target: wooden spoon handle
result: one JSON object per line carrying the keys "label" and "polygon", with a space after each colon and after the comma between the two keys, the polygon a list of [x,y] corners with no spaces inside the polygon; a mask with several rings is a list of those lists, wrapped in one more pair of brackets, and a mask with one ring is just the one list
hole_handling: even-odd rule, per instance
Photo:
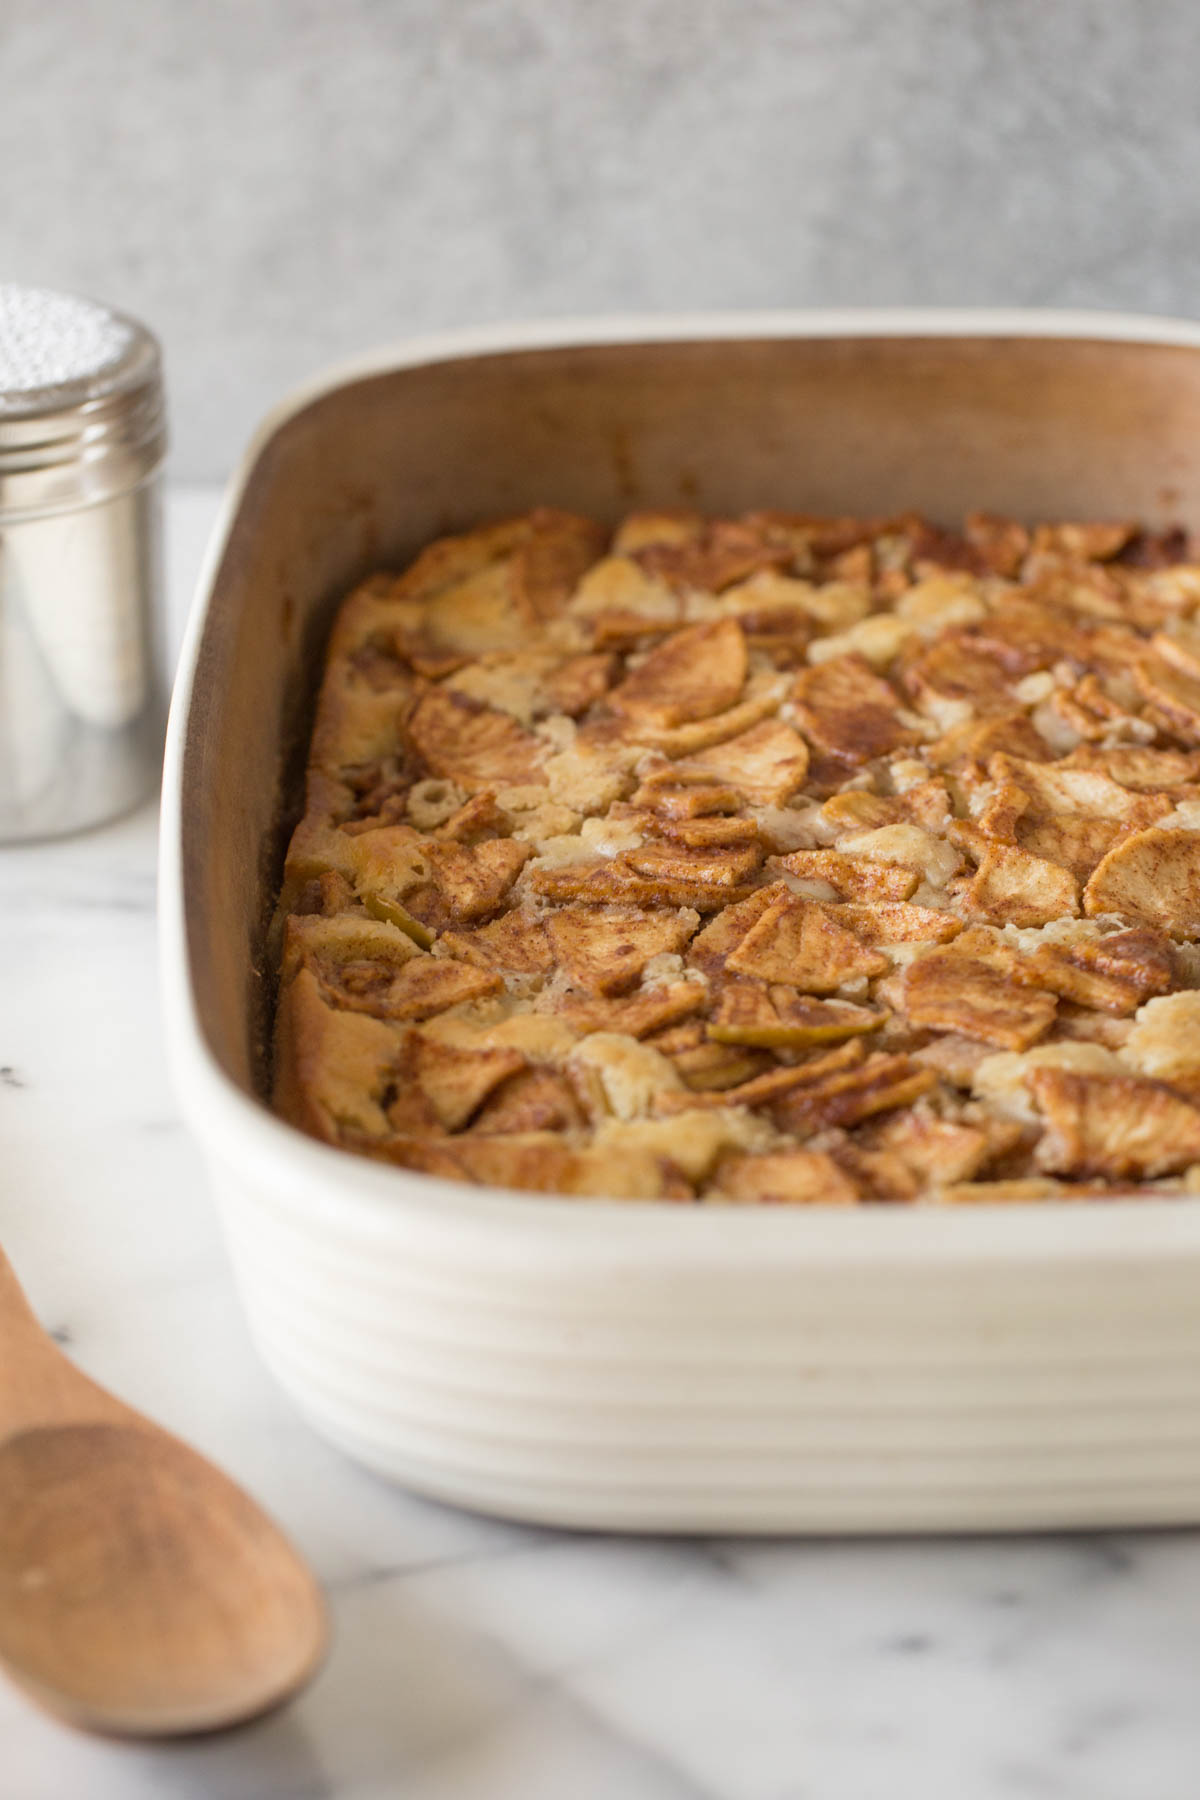
{"label": "wooden spoon handle", "polygon": [[86,1377],[65,1357],[41,1327],[4,1252],[0,1248],[0,1441],[25,1428],[69,1422],[115,1421],[138,1422],[138,1416]]}
{"label": "wooden spoon handle", "polygon": [[32,1338],[44,1335],[5,1253],[0,1248],[0,1372],[12,1356],[22,1354]]}
{"label": "wooden spoon handle", "polygon": [[28,1313],[33,1314],[31,1309],[9,1261],[2,1248],[0,1248],[0,1304],[5,1310],[14,1302]]}

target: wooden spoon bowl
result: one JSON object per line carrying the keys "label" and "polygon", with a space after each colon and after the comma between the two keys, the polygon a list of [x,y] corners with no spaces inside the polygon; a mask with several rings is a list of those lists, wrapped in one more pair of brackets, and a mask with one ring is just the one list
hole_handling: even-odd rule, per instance
{"label": "wooden spoon bowl", "polygon": [[115,1735],[161,1736],[210,1731],[245,1721],[287,1699],[314,1674],[328,1644],[325,1606],[312,1575],[282,1533],[240,1488],[205,1459],[88,1380],[61,1354],[38,1326],[4,1256],[0,1252],[0,1666],[39,1703],[78,1726]]}

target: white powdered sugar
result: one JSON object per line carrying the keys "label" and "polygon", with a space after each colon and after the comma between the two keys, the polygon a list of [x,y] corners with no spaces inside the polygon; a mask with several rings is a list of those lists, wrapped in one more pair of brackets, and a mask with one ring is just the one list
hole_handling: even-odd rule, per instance
{"label": "white powdered sugar", "polygon": [[117,366],[126,355],[133,336],[130,326],[103,307],[76,297],[42,289],[0,283],[0,413],[19,410],[31,394],[66,383],[94,378]]}

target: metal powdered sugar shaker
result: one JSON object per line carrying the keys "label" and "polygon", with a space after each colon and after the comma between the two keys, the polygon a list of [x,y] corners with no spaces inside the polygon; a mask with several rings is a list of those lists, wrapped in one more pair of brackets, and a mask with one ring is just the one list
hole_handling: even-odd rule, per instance
{"label": "metal powdered sugar shaker", "polygon": [[153,336],[132,319],[69,295],[0,283],[0,843],[64,834],[114,816],[143,799],[159,776],[166,688],[157,649],[162,594],[159,475],[165,450],[165,419],[159,348]]}

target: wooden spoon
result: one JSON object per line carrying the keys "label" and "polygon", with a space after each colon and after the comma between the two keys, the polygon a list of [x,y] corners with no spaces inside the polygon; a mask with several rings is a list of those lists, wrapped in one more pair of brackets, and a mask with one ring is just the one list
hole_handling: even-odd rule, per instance
{"label": "wooden spoon", "polygon": [[322,1659],[328,1638],[324,1604],[314,1578],[284,1536],[245,1493],[201,1456],[82,1376],[39,1327],[4,1255],[0,1251],[0,1667],[34,1699],[74,1725],[104,1733],[154,1737],[217,1730],[246,1720],[283,1701],[310,1679]]}

